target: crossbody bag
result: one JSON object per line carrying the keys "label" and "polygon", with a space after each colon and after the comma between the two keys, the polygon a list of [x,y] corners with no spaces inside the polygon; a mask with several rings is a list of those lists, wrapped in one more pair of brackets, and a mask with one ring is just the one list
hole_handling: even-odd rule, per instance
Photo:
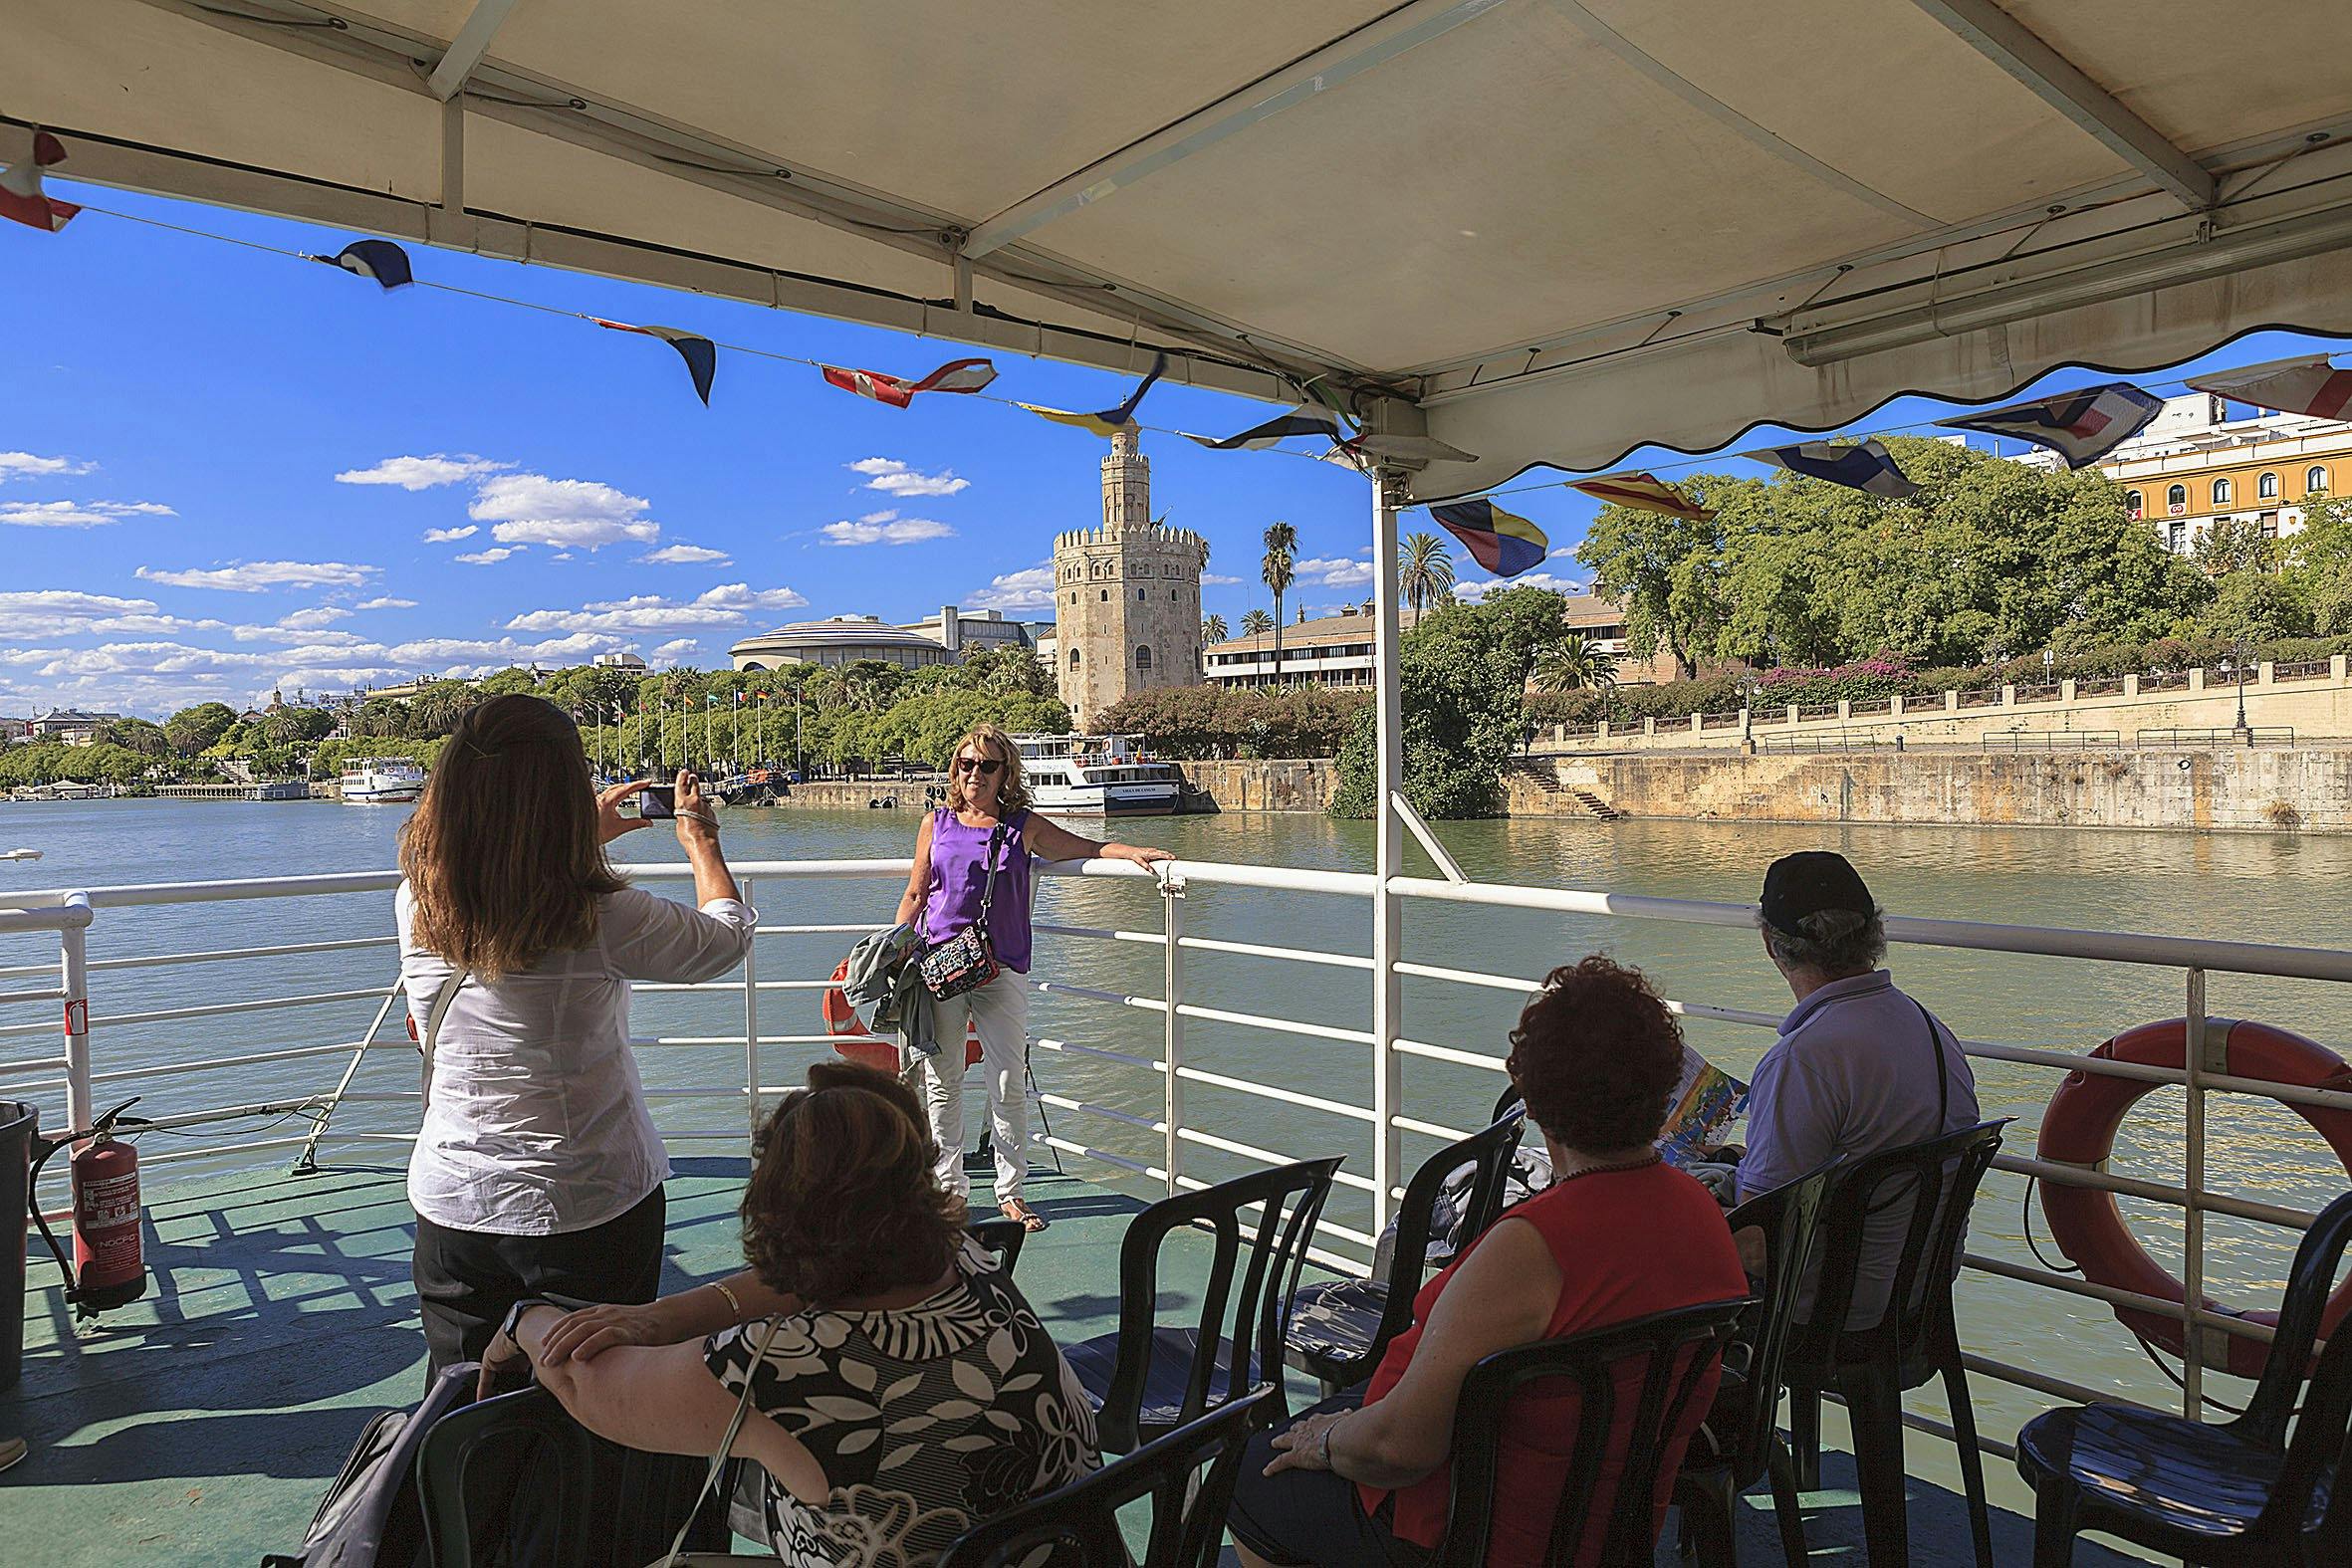
{"label": "crossbody bag", "polygon": [[924,953],[919,962],[919,975],[930,994],[940,1002],[960,997],[988,985],[1001,973],[987,931],[998,867],[998,855],[1007,835],[1007,824],[1000,821],[989,838],[982,902],[976,920]]}

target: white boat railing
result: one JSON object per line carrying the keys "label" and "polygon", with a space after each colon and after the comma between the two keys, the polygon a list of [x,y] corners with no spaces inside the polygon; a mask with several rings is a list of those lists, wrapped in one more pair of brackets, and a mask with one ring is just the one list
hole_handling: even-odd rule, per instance
{"label": "white boat railing", "polygon": [[[1402,1189],[1403,1135],[1453,1140],[1471,1131],[1412,1114],[1401,1101],[1399,1063],[1417,1058],[1504,1075],[1502,1054],[1418,1039],[1397,1025],[1399,1007],[1374,1008],[1370,1030],[1208,1003],[1187,985],[1188,955],[1225,955],[1366,975],[1377,988],[1407,979],[1525,996],[1537,978],[1197,934],[1187,901],[1195,891],[1251,890],[1745,929],[1754,925],[1753,907],[1574,890],[1402,877],[1281,867],[1183,861],[1162,877],[1121,861],[1043,866],[1046,875],[1140,882],[1159,904],[1157,922],[1138,927],[1040,922],[1040,935],[1061,942],[1131,944],[1161,951],[1159,995],[1033,978],[1038,993],[1158,1019],[1155,1045],[1138,1050],[1135,1028],[1106,1028],[1096,1039],[1039,1037],[1037,1048],[1135,1074],[1139,1092],[1119,1105],[1059,1092],[1040,1093],[1044,1106],[1150,1139],[1148,1155],[1102,1147],[1078,1128],[1036,1135],[1038,1142],[1171,1192],[1210,1185],[1187,1167],[1193,1149],[1267,1165],[1346,1150],[1339,1185],[1368,1199],[1367,1230],[1325,1217],[1312,1255],[1326,1266],[1360,1274]],[[399,1000],[387,897],[382,935],[89,957],[88,934],[150,907],[390,893],[398,874],[387,871],[121,886],[0,895],[0,937],[55,937],[57,959],[0,968],[0,1098],[62,1089],[68,1126],[89,1126],[96,1104],[147,1080],[346,1057],[333,1088],[258,1104],[227,1103],[160,1119],[178,1130],[265,1114],[309,1123],[293,1136],[252,1136],[146,1155],[147,1164],[215,1160],[287,1148],[300,1168],[327,1143],[408,1143],[411,1133],[335,1127],[343,1106],[416,1102],[418,1091],[353,1087],[370,1051],[415,1051],[403,1028],[386,1028]],[[1890,916],[1886,932],[1895,944],[2156,967],[2178,975],[2192,1048],[2185,1069],[2166,1069],[1992,1041],[1962,1040],[1970,1056],[2063,1073],[2095,1073],[2186,1091],[2185,1179],[2174,1185],[2003,1153],[1994,1168],[2012,1177],[2114,1193],[2181,1209],[2187,1305],[1973,1251],[1967,1267],[1989,1277],[2173,1317],[2184,1323],[2183,1401],[2192,1418],[2205,1410],[2203,1382],[2229,1335],[2268,1340],[2267,1327],[2204,1307],[2209,1214],[2298,1231],[2314,1212],[2208,1190],[2207,1098],[2218,1093],[2251,1093],[2302,1106],[2352,1111],[2352,1093],[2278,1086],[2222,1073],[2219,1035],[2206,1029],[2206,978],[2215,972],[2335,983],[2352,982],[2352,952]],[[741,1023],[722,1032],[654,1034],[635,1040],[642,1051],[719,1053],[730,1063],[718,1078],[649,1089],[655,1102],[740,1101],[742,1123],[663,1129],[668,1141],[742,1143],[767,1101],[793,1086],[764,1068],[771,1048],[829,1049],[832,1035],[781,1025],[780,1004],[825,990],[826,975],[771,976],[758,939],[738,976],[694,986],[638,985],[646,997],[683,992],[738,997]],[[117,973],[319,955],[375,955],[382,965],[369,984],[92,1014],[93,999]],[[109,1029],[268,1012],[363,1009],[372,1019],[355,1033],[276,1048],[114,1066],[104,1056]],[[1199,1021],[1359,1048],[1367,1054],[1368,1090],[1359,1104],[1334,1076],[1325,1095],[1208,1068],[1186,1058],[1186,1027]],[[1314,1148],[1278,1151],[1202,1124],[1185,1103],[1195,1085],[1315,1113],[1333,1124]],[[747,902],[805,880],[903,880],[909,860],[752,861],[735,866]],[[2033,1368],[1971,1354],[1970,1370],[2044,1396],[2076,1401],[2119,1397]],[[1674,997],[1668,1005],[1685,1017],[1768,1030],[1780,1015]],[[760,924],[757,938],[836,938],[843,947],[875,923]],[[641,881],[683,881],[685,865],[626,866]],[[1913,1424],[1949,1436],[1945,1424],[1922,1418]]]}

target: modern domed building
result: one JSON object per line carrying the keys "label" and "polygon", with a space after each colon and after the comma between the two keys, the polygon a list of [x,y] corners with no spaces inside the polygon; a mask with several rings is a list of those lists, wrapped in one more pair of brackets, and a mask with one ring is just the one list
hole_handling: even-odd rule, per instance
{"label": "modern domed building", "polygon": [[836,667],[870,659],[911,669],[955,663],[958,655],[940,642],[871,616],[850,614],[791,624],[778,630],[738,641],[729,651],[737,670],[768,670],[797,662]]}

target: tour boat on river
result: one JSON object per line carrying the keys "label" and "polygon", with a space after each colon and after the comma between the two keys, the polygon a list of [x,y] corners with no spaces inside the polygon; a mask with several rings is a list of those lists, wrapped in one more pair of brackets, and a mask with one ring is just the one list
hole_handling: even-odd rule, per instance
{"label": "tour boat on river", "polygon": [[1120,816],[1172,814],[1183,808],[1184,777],[1175,764],[1149,759],[1140,744],[1118,734],[1098,737],[1027,735],[1015,737],[1035,808],[1048,814]]}
{"label": "tour boat on river", "polygon": [[404,757],[355,758],[346,762],[341,779],[341,798],[348,803],[408,803],[416,800],[425,783],[425,773],[412,759]]}

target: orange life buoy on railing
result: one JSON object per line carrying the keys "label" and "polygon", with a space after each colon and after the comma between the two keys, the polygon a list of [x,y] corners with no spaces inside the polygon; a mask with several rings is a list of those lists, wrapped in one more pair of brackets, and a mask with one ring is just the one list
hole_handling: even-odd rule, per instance
{"label": "orange life buoy on railing", "polygon": [[[835,1052],[849,1060],[895,1074],[898,1070],[897,1046],[866,1029],[840,986],[847,976],[848,960],[842,960],[831,977],[832,984],[822,994],[821,1012],[828,1033],[834,1036]],[[967,1013],[966,1068],[982,1060],[976,1026]]]}
{"label": "orange life buoy on railing", "polygon": [[[2093,1282],[2177,1303],[2185,1302],[2186,1290],[2128,1232],[2113,1193],[2044,1181],[2040,1188],[2043,1211],[2056,1244]],[[2132,1105],[2160,1084],[2078,1070],[2068,1075],[2045,1108],[2036,1153],[2044,1161],[2098,1169],[2109,1159],[2121,1122]],[[2208,1018],[2209,1038],[2222,1041],[2222,1074],[2291,1086],[2330,1090],[2352,1089],[2352,1067],[2319,1043],[2284,1029],[2243,1019]],[[2137,1026],[2108,1040],[2090,1053],[2096,1058],[2178,1069],[2187,1065],[2187,1019],[2174,1018]],[[2352,1174],[2352,1112],[2283,1101],[2318,1133]],[[2152,1343],[2181,1355],[2185,1348],[2184,1323],[2171,1315],[2118,1304],[2113,1309],[2119,1320]],[[2262,1341],[2229,1334],[2226,1370],[2242,1378],[2259,1378],[2269,1349]],[[2319,1333],[2327,1337],[2352,1307],[2352,1278],[2328,1299]],[[2275,1324],[2275,1312],[2229,1309],[2208,1299],[2205,1309],[2265,1325]]]}

